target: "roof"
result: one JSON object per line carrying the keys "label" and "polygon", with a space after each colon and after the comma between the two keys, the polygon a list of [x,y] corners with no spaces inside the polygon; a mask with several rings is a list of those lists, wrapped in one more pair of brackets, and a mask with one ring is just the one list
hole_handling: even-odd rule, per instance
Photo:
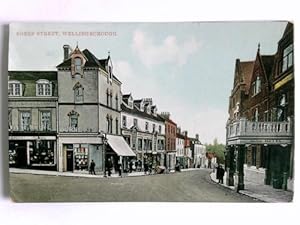
{"label": "roof", "polygon": [[286,36],[293,28],[293,24],[290,22],[288,22],[284,31],[282,38]]}
{"label": "roof", "polygon": [[15,80],[13,79],[20,80],[34,80],[45,79],[53,81],[53,80],[57,80],[57,71],[9,71],[8,73],[9,75],[11,80]]}
{"label": "roof", "polygon": [[176,133],[176,137],[178,138],[185,139],[185,136],[179,133]]}
{"label": "roof", "polygon": [[267,77],[270,78],[272,74],[274,63],[275,55],[262,55],[261,57],[262,61]]}
{"label": "roof", "polygon": [[128,98],[132,95],[130,94],[123,94],[122,97],[124,99]]}
{"label": "roof", "polygon": [[250,88],[251,80],[251,79],[253,71],[254,65],[254,61],[242,61],[244,62],[240,62],[240,67],[241,75],[243,76],[243,80],[246,86],[246,91],[247,93]]}
{"label": "roof", "polygon": [[[108,72],[106,69],[106,65],[109,58],[103,59],[99,59],[87,49],[84,49],[82,53],[83,53],[87,60],[84,66],[87,67],[99,67],[103,70],[107,72]],[[71,67],[71,58],[69,58],[57,66],[57,68],[62,67]],[[113,74],[113,78],[119,82],[122,83],[117,77]]]}
{"label": "roof", "polygon": [[149,118],[150,119],[159,121],[164,122],[164,120],[159,116],[158,115],[156,116],[147,113],[139,110],[135,107],[133,107],[133,109],[128,108],[125,104],[122,103],[121,106],[122,111],[126,112],[130,114],[132,114],[146,118]]}

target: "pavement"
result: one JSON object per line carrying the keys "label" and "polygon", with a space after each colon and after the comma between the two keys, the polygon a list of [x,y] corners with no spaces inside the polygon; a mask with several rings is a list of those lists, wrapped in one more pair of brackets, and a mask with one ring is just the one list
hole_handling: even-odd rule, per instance
{"label": "pavement", "polygon": [[[293,192],[291,191],[287,191],[280,189],[276,189],[271,186],[267,185],[263,185],[256,183],[250,181],[245,179],[244,181],[245,189],[246,190],[239,190],[239,192],[238,193],[257,199],[264,202],[275,203],[292,202],[293,200]],[[216,178],[216,174],[217,173],[213,172],[210,175],[211,179],[218,184],[232,190],[236,190],[234,186],[229,186],[225,184],[225,180],[226,174],[224,176],[224,184],[220,184]]]}
{"label": "pavement", "polygon": [[[101,173],[94,175],[90,174],[87,172],[61,172],[55,171],[39,170],[27,169],[13,168],[9,168],[9,172],[14,173],[28,174],[43,175],[57,176],[76,177],[96,178],[98,179],[101,178],[106,178],[108,177],[104,177],[103,173]],[[138,172],[134,171],[131,173],[124,173],[123,172],[122,177],[132,177],[141,176],[145,176],[147,175],[143,172]],[[192,168],[188,169],[183,169],[180,171],[187,171],[200,170],[197,168]],[[112,171],[111,177],[120,177],[118,173],[113,173]],[[168,173],[172,173],[176,171],[172,171]]]}

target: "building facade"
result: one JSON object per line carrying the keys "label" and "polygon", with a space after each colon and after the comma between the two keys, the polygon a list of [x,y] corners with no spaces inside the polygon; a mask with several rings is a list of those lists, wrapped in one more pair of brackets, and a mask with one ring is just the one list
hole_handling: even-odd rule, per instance
{"label": "building facade", "polygon": [[175,170],[176,158],[176,138],[177,124],[173,121],[170,118],[170,113],[168,112],[163,112],[159,115],[164,119],[165,123],[165,127],[166,147],[166,151],[165,153],[166,155],[164,164],[169,171],[173,171]]}
{"label": "building facade", "polygon": [[[125,152],[126,149],[129,157],[135,155],[129,148],[121,135],[120,125],[121,117],[121,101],[122,97],[121,90],[121,83],[114,74],[113,65],[110,55],[104,59],[99,59],[86,49],[82,51],[77,46],[73,51],[69,52],[70,46],[64,46],[64,61],[57,66],[58,74],[58,90],[59,94],[58,101],[58,134],[59,166],[59,171],[87,171],[89,163],[92,159],[96,164],[95,171],[104,171],[107,159],[111,159],[116,168],[119,160],[123,161],[122,157],[127,156]],[[119,141],[118,147],[114,142]]]}
{"label": "building facade", "polygon": [[9,163],[10,167],[43,169],[52,170],[57,170],[58,166],[58,158],[56,145],[57,125],[57,102],[58,98],[57,75],[57,71],[9,71],[8,86],[8,116],[9,138]]}
{"label": "building facade", "polygon": [[199,135],[197,133],[195,138],[190,138],[191,145],[192,161],[192,167],[196,168],[205,167],[206,157],[206,147],[201,143],[199,139]]}
{"label": "building facade", "polygon": [[121,118],[121,124],[122,134],[127,143],[136,154],[137,158],[135,159],[140,163],[142,168],[144,168],[144,163],[146,162],[154,167],[161,165],[163,165],[165,158],[165,125],[164,121],[157,113],[157,107],[153,103],[151,98],[145,98],[137,100],[134,100],[131,94],[126,94],[128,95],[123,95],[121,109],[122,107]]}
{"label": "building facade", "polygon": [[282,38],[279,42],[276,54],[272,55],[261,55],[259,45],[255,61],[245,62],[236,61],[235,75],[233,89],[230,97],[229,112],[229,118],[227,124],[227,137],[226,168],[229,175],[227,181],[229,185],[237,185],[238,190],[244,188],[244,177],[258,183],[263,184],[271,185],[276,188],[292,189],[292,181],[293,143],[293,137],[294,91],[293,68],[293,35],[292,30],[293,26],[289,22]]}
{"label": "building facade", "polygon": [[176,162],[179,162],[182,167],[184,166],[184,161],[185,159],[184,160],[185,144],[184,146],[185,139],[184,135],[181,134],[181,131],[179,127],[177,127],[176,138]]}

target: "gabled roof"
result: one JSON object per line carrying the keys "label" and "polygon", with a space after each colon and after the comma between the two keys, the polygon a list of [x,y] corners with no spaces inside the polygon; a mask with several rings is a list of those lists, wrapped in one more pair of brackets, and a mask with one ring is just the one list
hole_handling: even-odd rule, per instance
{"label": "gabled roof", "polygon": [[240,62],[240,66],[241,74],[243,77],[243,82],[245,83],[246,89],[246,94],[249,90],[251,85],[250,86],[251,82],[251,79],[253,71],[254,65],[254,61],[243,61],[245,62]]}
{"label": "gabled roof", "polygon": [[128,108],[125,104],[122,103],[121,106],[121,110],[130,114],[131,114],[154,120],[161,121],[159,122],[164,122],[164,121],[161,117],[157,116],[159,115],[155,116],[139,110],[135,107],[133,107],[133,109]]}
{"label": "gabled roof", "polygon": [[262,61],[266,74],[268,78],[271,77],[272,72],[273,70],[275,59],[275,55],[262,55],[261,57]]}

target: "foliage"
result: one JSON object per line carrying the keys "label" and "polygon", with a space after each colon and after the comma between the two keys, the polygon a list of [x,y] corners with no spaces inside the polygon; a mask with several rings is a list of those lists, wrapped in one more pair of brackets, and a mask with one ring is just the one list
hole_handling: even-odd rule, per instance
{"label": "foliage", "polygon": [[224,145],[220,143],[219,144],[217,138],[215,138],[213,142],[213,144],[206,144],[205,143],[207,152],[211,153],[215,153],[217,158],[217,163],[219,163],[224,164],[225,160],[224,151],[225,153],[225,145]]}

